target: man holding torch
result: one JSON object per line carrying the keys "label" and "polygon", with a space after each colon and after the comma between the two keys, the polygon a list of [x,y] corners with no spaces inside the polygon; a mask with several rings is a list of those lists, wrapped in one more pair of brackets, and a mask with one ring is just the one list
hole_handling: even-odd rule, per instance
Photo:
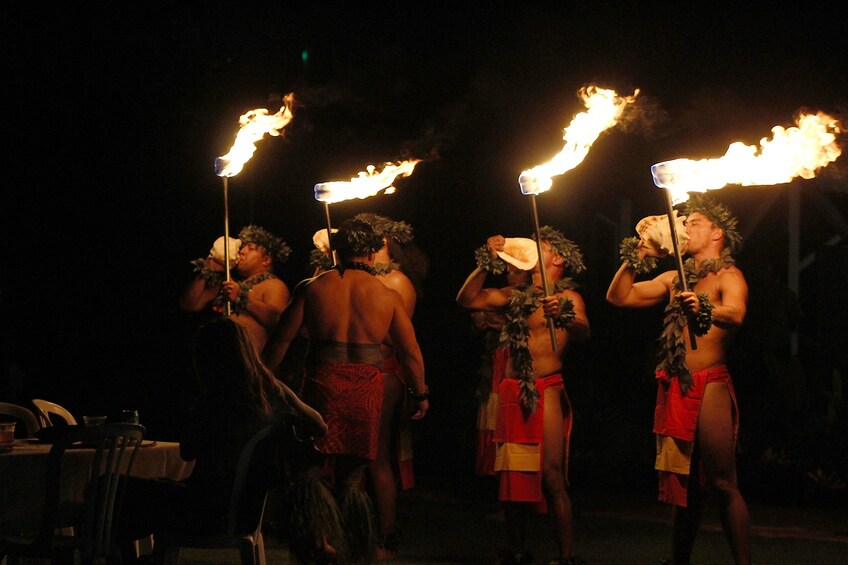
{"label": "man holding torch", "polygon": [[193,261],[197,275],[189,284],[180,298],[180,306],[188,312],[199,312],[211,305],[215,311],[223,313],[229,301],[232,320],[245,327],[257,352],[261,353],[268,340],[269,335],[289,301],[290,293],[286,284],[274,274],[274,268],[286,261],[291,250],[283,240],[259,226],[249,225],[242,229],[238,239],[231,242],[239,246],[235,270],[239,280],[226,280],[225,269],[215,245],[207,258]]}
{"label": "man holding torch", "polygon": [[[726,351],[731,338],[745,318],[748,289],[743,273],[736,267],[732,254],[741,242],[736,220],[727,208],[703,195],[693,194],[687,202],[685,227],[689,257],[683,268],[691,292],[683,292],[677,270],[666,271],[652,279],[636,282],[637,273],[646,273],[656,266],[656,258],[668,255],[669,250],[644,239],[628,238],[622,244],[622,264],[608,289],[607,300],[618,307],[644,308],[667,302],[659,363],[656,372],[658,387],[653,429],[657,436],[656,468],[659,473],[659,499],[672,505],[673,564],[688,564],[703,510],[703,488],[708,488],[717,496],[722,524],[737,565],[750,563],[750,520],[746,504],[738,489],[735,464],[735,452],[738,428],[738,413],[733,385],[726,364]],[[689,331],[697,336],[696,348],[691,345]],[[655,221],[662,222],[666,219],[658,216]]]}
{"label": "man holding torch", "polygon": [[[507,564],[530,563],[532,558],[525,545],[525,530],[531,505],[540,511],[549,511],[559,554],[552,563],[564,565],[582,562],[573,553],[573,532],[571,502],[567,488],[567,467],[572,416],[562,377],[563,355],[571,342],[586,340],[589,335],[589,324],[583,300],[565,274],[569,272],[576,274],[584,270],[582,255],[576,245],[556,230],[546,226],[539,230],[542,245],[525,238],[508,238],[498,235],[488,238],[486,247],[477,250],[478,266],[466,280],[456,299],[461,306],[469,309],[503,313],[506,319],[501,338],[509,342],[510,360],[499,388],[497,427],[494,437],[497,451],[495,469],[499,475],[499,499],[505,504],[506,532],[509,548],[501,555],[501,562]],[[482,288],[490,270],[505,269],[504,260],[532,273],[532,284],[509,288]],[[556,348],[552,347],[548,320],[553,320]],[[543,288],[553,285],[553,292],[546,297]],[[542,281],[542,272],[546,273],[548,281]]]}

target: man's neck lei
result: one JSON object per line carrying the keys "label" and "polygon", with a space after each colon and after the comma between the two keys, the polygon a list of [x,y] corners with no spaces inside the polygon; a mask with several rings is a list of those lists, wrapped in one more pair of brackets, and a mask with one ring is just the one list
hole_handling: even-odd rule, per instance
{"label": "man's neck lei", "polygon": [[356,261],[352,261],[344,265],[339,264],[332,268],[339,271],[340,276],[343,276],[345,270],[358,270],[366,272],[372,275],[376,275],[377,273],[373,267],[365,263]]}
{"label": "man's neck lei", "polygon": [[377,275],[386,275],[395,270],[400,270],[400,264],[391,260],[389,263],[383,263],[375,262],[373,269]]}
{"label": "man's neck lei", "polygon": [[[247,307],[248,295],[254,286],[266,280],[278,278],[274,274],[269,271],[265,271],[254,275],[253,275],[242,281],[238,282],[240,290],[237,300],[231,303],[231,314],[239,314],[245,312]],[[218,295],[213,303],[214,308],[218,311],[222,309],[225,301],[224,297]]]}
{"label": "man's neck lei", "polygon": [[[672,298],[666,306],[664,312],[663,331],[659,339],[660,349],[659,357],[660,361],[656,368],[657,372],[664,371],[670,378],[676,376],[679,380],[681,390],[685,395],[693,381],[691,373],[685,364],[686,348],[682,330],[687,326],[697,335],[705,335],[711,327],[711,316],[713,305],[705,293],[696,293],[700,303],[699,313],[695,321],[688,321],[678,302]],[[694,257],[687,259],[684,264],[684,271],[689,288],[693,288],[703,277],[710,273],[716,273],[735,264],[729,248],[725,247],[719,258],[703,260],[696,269]],[[678,276],[673,281],[675,293],[683,291]]]}
{"label": "man's neck lei", "polygon": [[[518,375],[520,403],[526,415],[532,413],[537,407],[540,394],[534,384],[535,378],[532,367],[533,360],[529,350],[529,336],[530,330],[528,320],[531,314],[540,307],[543,290],[534,286],[522,285],[511,292],[505,313],[506,322],[501,331],[500,342],[509,344],[510,358],[514,369]],[[559,298],[561,315],[554,319],[554,325],[559,328],[567,328],[575,317],[573,302],[569,299]],[[555,283],[555,292],[558,293],[576,286],[570,278],[564,278]]]}

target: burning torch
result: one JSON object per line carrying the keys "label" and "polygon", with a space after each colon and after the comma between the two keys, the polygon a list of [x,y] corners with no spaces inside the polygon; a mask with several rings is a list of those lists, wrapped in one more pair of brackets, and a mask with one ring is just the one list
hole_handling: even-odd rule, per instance
{"label": "burning torch", "polygon": [[[295,96],[291,93],[283,97],[284,104],[276,114],[270,115],[268,109],[254,109],[242,115],[239,120],[240,127],[233,145],[227,154],[216,158],[214,164],[216,175],[222,178],[224,207],[224,262],[226,281],[231,281],[230,269],[229,244],[228,178],[235,176],[241,171],[244,165],[253,155],[256,150],[255,144],[267,134],[279,137],[281,130],[294,118],[291,109]],[[232,314],[229,298],[226,303],[225,312],[228,317]]]}
{"label": "burning torch", "polygon": [[[579,93],[588,111],[576,114],[569,126],[564,131],[563,138],[566,143],[562,150],[549,162],[525,171],[519,176],[519,183],[522,194],[530,196],[532,218],[535,231],[544,296],[550,296],[550,285],[545,272],[536,199],[537,195],[550,189],[552,185],[552,177],[567,172],[581,163],[600,134],[617,123],[626,106],[635,101],[639,91],[635,91],[633,95],[624,97],[618,95],[612,90],[590,86],[581,89]],[[557,351],[557,341],[553,319],[547,319],[553,351]]]}
{"label": "burning torch", "polygon": [[367,166],[365,171],[360,172],[348,181],[332,181],[319,183],[314,186],[314,193],[316,200],[323,203],[327,225],[328,242],[328,250],[334,265],[337,264],[331,241],[332,228],[329,204],[354,199],[364,199],[375,195],[382,191],[386,194],[392,194],[395,190],[393,184],[396,178],[410,176],[420,160],[407,160],[396,163],[386,163],[382,170],[378,171],[374,165]]}

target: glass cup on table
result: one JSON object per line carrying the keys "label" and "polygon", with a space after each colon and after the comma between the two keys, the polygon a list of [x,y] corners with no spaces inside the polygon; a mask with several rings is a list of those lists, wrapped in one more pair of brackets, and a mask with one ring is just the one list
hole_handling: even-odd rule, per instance
{"label": "glass cup on table", "polygon": [[10,450],[14,444],[14,439],[16,424],[16,422],[0,422],[0,451],[6,451]]}
{"label": "glass cup on table", "polygon": [[83,416],[83,419],[85,426],[96,426],[101,425],[106,423],[107,417],[105,416]]}
{"label": "glass cup on table", "polygon": [[118,416],[118,422],[122,423],[139,424],[140,422],[138,410],[132,409],[126,410],[121,410]]}

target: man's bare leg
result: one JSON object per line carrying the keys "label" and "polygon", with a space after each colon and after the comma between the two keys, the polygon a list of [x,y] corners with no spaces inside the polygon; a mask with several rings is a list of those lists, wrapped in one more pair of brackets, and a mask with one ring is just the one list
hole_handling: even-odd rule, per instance
{"label": "man's bare leg", "polygon": [[718,499],[721,521],[737,565],[748,565],[750,561],[750,519],[746,504],[738,488],[735,463],[735,444],[733,420],[733,405],[727,385],[723,383],[708,383],[706,388],[699,418],[697,446],[704,469],[708,486],[714,492]]}
{"label": "man's bare leg", "polygon": [[[368,473],[373,495],[380,537],[390,536],[397,533],[396,525],[397,483],[394,471],[393,460],[393,447],[398,427],[398,413],[404,391],[402,384],[394,375],[386,374],[384,378],[383,398],[379,433],[377,458],[369,464]],[[377,560],[396,558],[396,551],[390,547],[377,547]]]}
{"label": "man's bare leg", "polygon": [[526,530],[528,519],[529,507],[529,503],[521,502],[504,502],[505,534],[508,546],[508,556],[511,560],[517,554],[526,552]]}
{"label": "man's bare leg", "polygon": [[544,394],[543,450],[542,473],[543,488],[547,501],[555,540],[561,557],[570,558],[573,551],[573,521],[571,500],[567,491],[563,465],[564,459],[563,410],[561,400],[561,390],[557,388],[548,388]]}
{"label": "man's bare leg", "polygon": [[[700,495],[688,496],[688,507],[672,506],[672,552],[674,565],[684,565],[689,563],[695,540],[700,526],[702,515],[702,508],[700,500],[695,500]],[[697,477],[690,477],[689,484],[690,491],[697,488]]]}

